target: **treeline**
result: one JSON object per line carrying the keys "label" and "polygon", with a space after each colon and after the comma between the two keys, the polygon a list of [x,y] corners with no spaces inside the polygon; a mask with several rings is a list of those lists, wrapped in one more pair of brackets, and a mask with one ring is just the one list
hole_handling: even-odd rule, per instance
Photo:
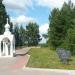
{"label": "treeline", "polygon": [[4,5],[2,2],[4,0],[0,0],[0,35],[3,34],[5,29],[4,28],[4,27],[6,23],[6,20],[8,17],[10,26],[10,30],[15,36],[15,45],[16,47],[25,46],[34,46],[38,45],[38,44],[41,39],[40,38],[39,29],[39,25],[38,24],[33,22],[29,22],[26,26],[26,30],[25,27],[21,26],[20,27],[17,23],[14,28],[13,30],[13,25],[11,21],[10,23],[10,20],[9,15],[7,15],[5,6]]}
{"label": "treeline", "polygon": [[37,46],[41,39],[40,40],[39,27],[36,23],[30,22],[26,25],[26,29],[22,26],[18,27],[16,24],[13,34],[14,32],[16,44],[16,47],[25,46]]}
{"label": "treeline", "polygon": [[55,8],[54,8],[49,16],[49,23],[48,38],[48,43],[51,48],[55,48],[55,49],[59,47],[64,48],[70,50],[71,50],[72,53],[75,53],[75,7],[73,3],[72,4],[71,0],[67,3],[64,3],[61,9]]}

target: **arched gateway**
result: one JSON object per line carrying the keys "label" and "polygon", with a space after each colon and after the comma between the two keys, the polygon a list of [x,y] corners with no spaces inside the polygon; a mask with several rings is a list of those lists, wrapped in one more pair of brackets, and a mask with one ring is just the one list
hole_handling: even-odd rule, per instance
{"label": "arched gateway", "polygon": [[15,53],[15,38],[13,34],[11,34],[10,29],[10,25],[8,23],[8,18],[7,20],[7,24],[5,26],[5,31],[3,35],[0,35],[0,57],[13,57]]}

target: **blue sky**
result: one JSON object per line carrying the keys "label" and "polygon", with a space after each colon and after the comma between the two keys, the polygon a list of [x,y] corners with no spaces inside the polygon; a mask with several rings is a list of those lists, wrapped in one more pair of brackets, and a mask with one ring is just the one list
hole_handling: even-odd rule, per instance
{"label": "blue sky", "polygon": [[[11,19],[11,20],[15,26],[15,23],[22,24],[23,24],[24,28],[26,26],[24,25],[31,21],[36,22],[37,22],[37,23],[39,26],[40,34],[47,33],[47,31],[49,27],[49,21],[48,23],[49,14],[51,13],[52,9],[56,7],[60,9],[61,9],[62,6],[64,2],[68,2],[68,0],[3,0],[3,4],[5,5],[6,9],[7,12]],[[75,0],[73,0],[72,1],[75,5]],[[45,42],[45,39],[43,39],[42,42]]]}

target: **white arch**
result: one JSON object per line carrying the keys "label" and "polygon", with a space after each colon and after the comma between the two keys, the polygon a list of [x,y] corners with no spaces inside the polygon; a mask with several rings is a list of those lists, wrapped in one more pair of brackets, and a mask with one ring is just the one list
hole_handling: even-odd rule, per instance
{"label": "white arch", "polygon": [[[13,34],[11,34],[9,27],[10,29],[10,24],[9,26],[8,21],[7,19],[7,24],[5,26],[5,31],[3,35],[0,35],[0,57],[13,57],[13,56],[15,52],[15,38]],[[2,55],[1,48],[1,43],[3,40],[3,50],[5,54],[5,56]],[[10,46],[10,48],[9,50],[8,51],[8,43]],[[9,51],[10,49],[10,51],[10,54]],[[10,40],[10,44],[9,42]]]}

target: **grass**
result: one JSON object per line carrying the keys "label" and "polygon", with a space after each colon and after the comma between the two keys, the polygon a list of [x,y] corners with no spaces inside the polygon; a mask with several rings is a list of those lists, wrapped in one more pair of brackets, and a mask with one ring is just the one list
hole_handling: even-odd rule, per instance
{"label": "grass", "polygon": [[66,69],[75,70],[75,56],[72,57],[72,62],[71,60],[70,65],[65,65],[61,63],[59,58],[58,57],[57,53],[55,51],[51,50],[48,48],[34,48],[30,50],[29,54],[31,55],[30,58],[29,63],[28,61],[27,67],[40,68],[44,68],[57,69]]}

